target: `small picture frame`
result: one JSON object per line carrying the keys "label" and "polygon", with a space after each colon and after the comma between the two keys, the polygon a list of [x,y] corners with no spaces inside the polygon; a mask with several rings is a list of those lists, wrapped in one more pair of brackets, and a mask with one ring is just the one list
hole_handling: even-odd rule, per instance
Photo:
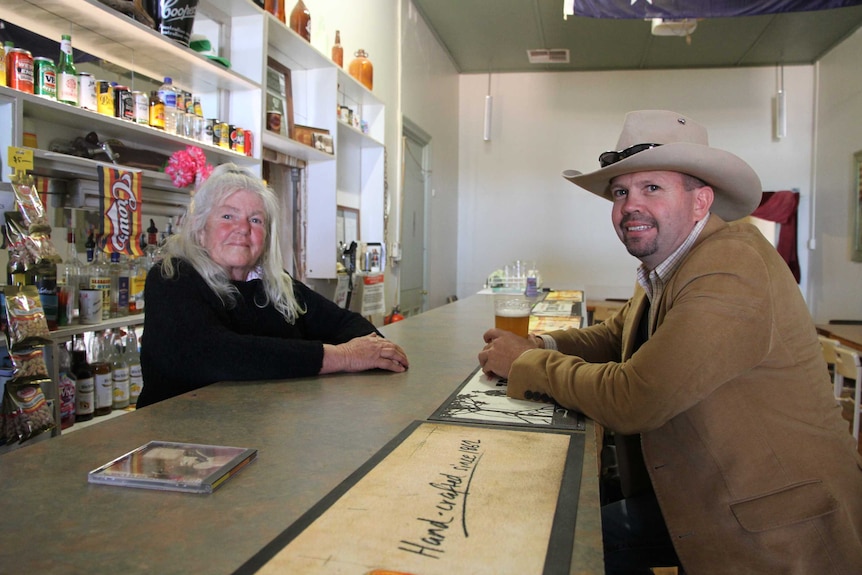
{"label": "small picture frame", "polygon": [[332,136],[328,134],[316,133],[312,133],[312,139],[313,147],[318,150],[330,154],[334,153]]}
{"label": "small picture frame", "polygon": [[272,58],[268,58],[266,73],[266,91],[265,110],[266,118],[265,125],[267,130],[292,138],[294,131],[294,121],[291,76],[291,70]]}

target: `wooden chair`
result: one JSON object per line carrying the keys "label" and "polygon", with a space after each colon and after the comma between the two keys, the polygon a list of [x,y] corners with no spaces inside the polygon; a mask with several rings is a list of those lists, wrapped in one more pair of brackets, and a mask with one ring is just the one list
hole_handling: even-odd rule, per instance
{"label": "wooden chair", "polygon": [[854,349],[840,345],[835,349],[838,357],[838,362],[835,367],[835,383],[836,389],[843,389],[844,385],[846,379],[854,380],[852,431],[854,438],[859,439],[860,423],[860,409],[862,409],[862,361],[860,361],[860,352]]}
{"label": "wooden chair", "polygon": [[841,397],[841,388],[836,380],[836,371],[835,367],[838,362],[838,358],[836,349],[840,344],[839,340],[832,339],[822,335],[818,335],[824,359],[831,375],[834,389],[834,395],[839,401]]}

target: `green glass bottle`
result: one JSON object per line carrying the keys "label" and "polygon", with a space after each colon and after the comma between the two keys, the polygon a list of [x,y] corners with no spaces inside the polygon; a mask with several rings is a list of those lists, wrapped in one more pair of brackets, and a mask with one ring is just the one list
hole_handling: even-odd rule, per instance
{"label": "green glass bottle", "polygon": [[63,103],[69,104],[74,106],[78,106],[78,74],[73,59],[73,54],[70,34],[63,34],[60,45],[60,56],[56,70],[57,82],[57,100]]}

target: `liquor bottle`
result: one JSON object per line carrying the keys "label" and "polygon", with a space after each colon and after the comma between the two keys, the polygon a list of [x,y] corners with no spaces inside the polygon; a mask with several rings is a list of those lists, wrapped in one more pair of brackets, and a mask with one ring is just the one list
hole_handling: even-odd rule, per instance
{"label": "liquor bottle", "polygon": [[87,359],[87,353],[83,335],[74,335],[72,358],[72,371],[76,379],[76,392],[75,399],[76,403],[75,422],[90,421],[94,416],[95,401],[94,392],[95,387],[93,370]]}
{"label": "liquor bottle", "polygon": [[66,429],[74,425],[76,418],[76,389],[77,381],[72,371],[71,362],[71,356],[64,342],[57,346],[58,378],[58,388],[60,401],[61,429]]}
{"label": "liquor bottle", "polygon": [[[95,249],[93,259],[89,266],[89,289],[94,290],[102,290],[102,315],[101,319],[104,321],[110,319],[111,315],[111,279],[108,265],[104,260],[102,249]],[[101,245],[101,241],[97,242]]]}
{"label": "liquor bottle", "polygon": [[336,29],[335,38],[335,43],[332,48],[331,55],[332,60],[340,67],[343,67],[343,48],[340,41],[340,31]]}
{"label": "liquor bottle", "polygon": [[303,1],[304,0],[298,0],[291,13],[290,18],[290,28],[307,41],[310,42],[311,27],[311,19],[310,14]]}
{"label": "liquor bottle", "polygon": [[119,333],[109,331],[106,331],[106,346],[111,365],[111,370],[113,390],[113,401],[112,405],[113,409],[123,409],[129,406],[130,400],[130,375],[129,370],[122,347],[124,342]]}
{"label": "liquor bottle", "polygon": [[158,95],[164,106],[164,130],[170,134],[177,134],[177,90],[173,85],[171,77],[165,77],[164,82],[158,90]]}
{"label": "liquor bottle", "polygon": [[110,317],[114,318],[127,316],[129,312],[129,286],[130,280],[127,266],[121,262],[121,253],[113,252],[110,257],[109,271],[111,300],[110,305]]}
{"label": "liquor bottle", "polygon": [[73,54],[70,35],[66,34],[61,36],[60,51],[60,55],[56,69],[57,87],[57,101],[75,106],[78,106],[78,75],[76,67],[73,60]]}
{"label": "liquor bottle", "polygon": [[58,268],[58,283],[62,286],[61,293],[61,308],[65,302],[65,308],[60,310],[61,315],[65,312],[66,325],[75,325],[79,323],[79,316],[78,297],[81,271],[82,265],[78,257],[76,246],[75,232],[74,228],[70,228],[67,234],[67,256],[62,264],[62,268]]}
{"label": "liquor bottle", "polygon": [[113,382],[109,352],[105,343],[105,331],[99,331],[94,334],[91,346],[90,364],[94,373],[95,405],[94,416],[108,415],[112,410],[113,402]]}
{"label": "liquor bottle", "polygon": [[[144,310],[144,292],[147,270],[147,258],[144,256],[132,259],[129,266],[129,315],[141,314]],[[144,250],[146,249],[146,244],[142,242]]]}
{"label": "liquor bottle", "polygon": [[133,326],[128,326],[125,345],[125,359],[129,372],[129,400],[130,404],[135,405],[143,387],[143,380],[140,362],[140,355],[138,347],[137,337]]}
{"label": "liquor bottle", "polygon": [[145,250],[146,266],[148,270],[153,267],[158,260],[159,252],[159,247],[158,230],[155,225],[154,220],[150,218],[150,224],[147,230],[147,245]]}
{"label": "liquor bottle", "polygon": [[157,129],[164,130],[165,126],[164,104],[160,98],[158,91],[151,91],[149,97],[149,126]]}
{"label": "liquor bottle", "polygon": [[56,330],[58,326],[59,301],[57,283],[57,261],[46,258],[42,258],[38,263],[33,266],[34,282],[37,287],[46,322],[49,330]]}
{"label": "liquor bottle", "polygon": [[89,263],[93,261],[95,254],[95,250],[96,244],[94,236],[94,232],[92,228],[91,228],[88,234],[87,240],[85,242],[85,253],[87,262]]}

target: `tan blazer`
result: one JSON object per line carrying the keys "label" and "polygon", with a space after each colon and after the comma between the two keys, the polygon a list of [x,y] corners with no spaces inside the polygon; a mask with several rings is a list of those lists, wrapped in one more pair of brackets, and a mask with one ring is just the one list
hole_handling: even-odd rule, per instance
{"label": "tan blazer", "polygon": [[647,301],[640,286],[631,300],[604,324],[584,329],[552,332],[560,352],[536,349],[525,353],[512,365],[507,392],[521,398],[528,391],[547,393],[564,406],[576,409],[608,428],[623,434],[641,434],[644,460],[680,560],[688,575],[737,573],[862,574],[862,462],[832,392],[813,322],[787,265],[755,227],[744,223],[727,224],[714,215],[655,305],[655,320],[649,340],[634,353],[634,335]]}

